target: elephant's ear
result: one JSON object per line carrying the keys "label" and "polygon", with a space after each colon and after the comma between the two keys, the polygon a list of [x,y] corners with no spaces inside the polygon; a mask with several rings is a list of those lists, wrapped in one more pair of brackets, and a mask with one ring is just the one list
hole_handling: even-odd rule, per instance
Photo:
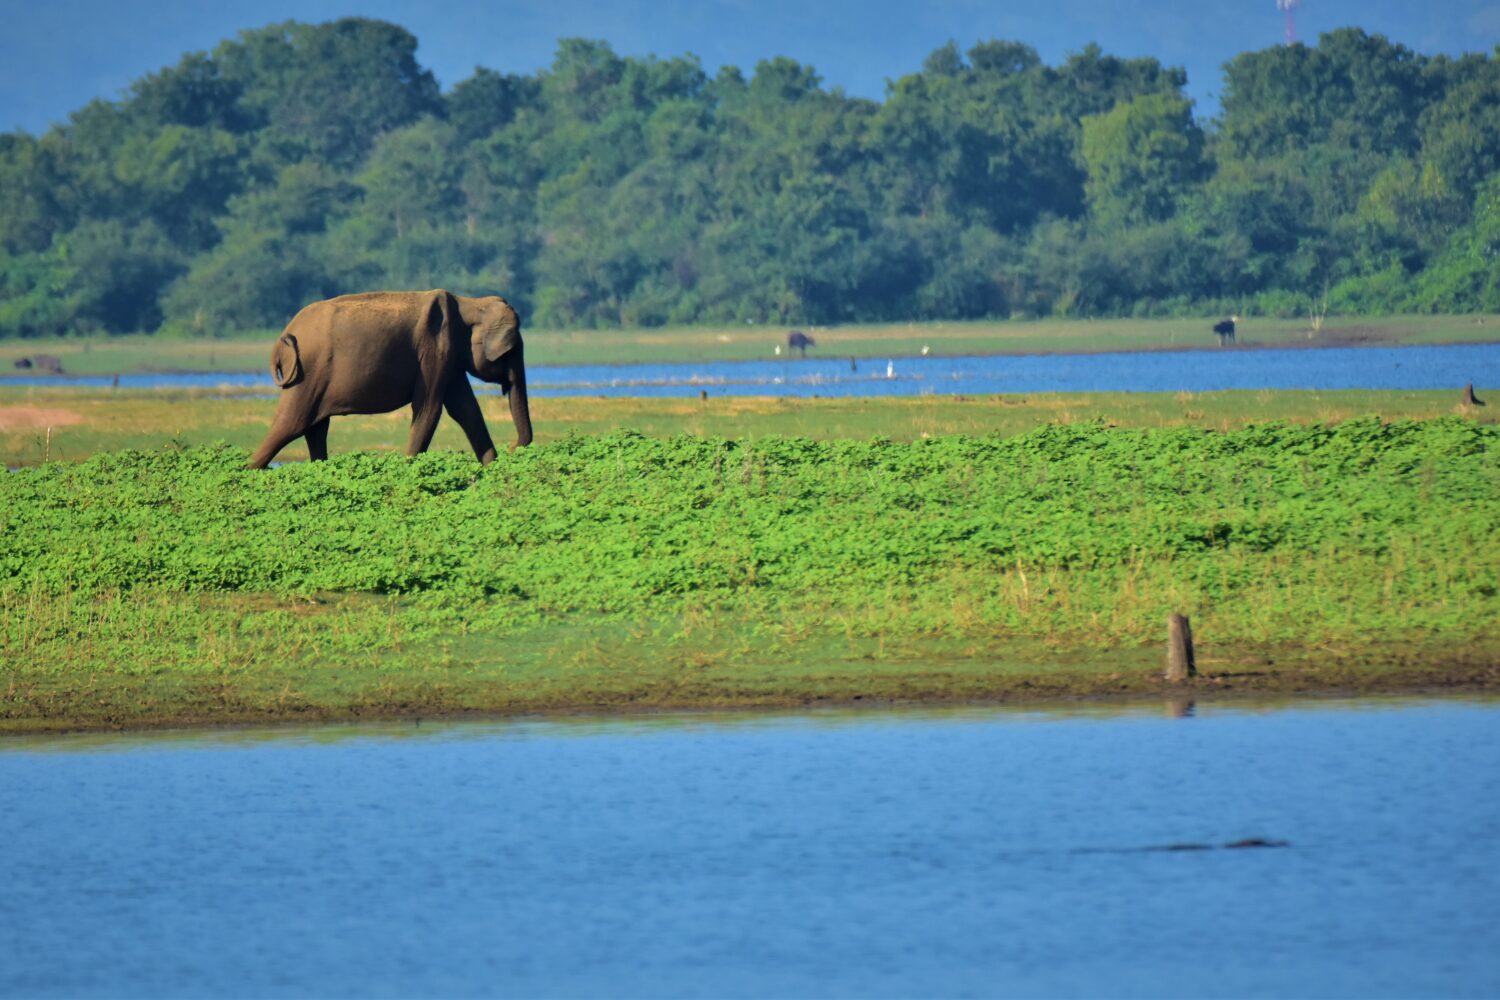
{"label": "elephant's ear", "polygon": [[487,362],[493,363],[521,345],[519,318],[511,306],[504,300],[497,297],[486,309],[480,323],[475,328],[475,339],[481,341],[483,356]]}
{"label": "elephant's ear", "polygon": [[453,319],[459,315],[458,307],[451,294],[441,288],[429,293],[432,297],[428,310],[427,320],[428,328],[441,342],[446,342],[452,328]]}

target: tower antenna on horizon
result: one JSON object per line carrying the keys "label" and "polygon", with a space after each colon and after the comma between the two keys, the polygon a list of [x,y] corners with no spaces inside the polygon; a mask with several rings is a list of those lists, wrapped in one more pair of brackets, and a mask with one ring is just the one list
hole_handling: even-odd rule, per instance
{"label": "tower antenna on horizon", "polygon": [[1301,5],[1301,0],[1276,0],[1277,9],[1283,11],[1285,15],[1285,32],[1284,43],[1289,46],[1295,44],[1296,40],[1295,23],[1295,10]]}

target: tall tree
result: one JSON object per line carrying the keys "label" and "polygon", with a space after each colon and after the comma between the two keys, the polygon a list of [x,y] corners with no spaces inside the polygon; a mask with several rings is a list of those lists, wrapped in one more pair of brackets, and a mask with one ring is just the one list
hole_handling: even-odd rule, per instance
{"label": "tall tree", "polygon": [[329,165],[347,169],[359,163],[380,135],[443,110],[437,82],[416,60],[417,39],[397,25],[361,18],[349,18],[315,26],[290,22],[240,34],[237,40],[220,45],[213,57],[225,82],[240,89],[239,107],[261,130],[263,143],[281,163],[309,156]]}
{"label": "tall tree", "polygon": [[1086,117],[1082,123],[1082,157],[1088,169],[1087,194],[1093,215],[1105,226],[1120,226],[1165,219],[1175,212],[1178,202],[1205,174],[1203,134],[1192,118],[1190,101],[1164,94],[1150,94],[1119,104],[1104,114]]}

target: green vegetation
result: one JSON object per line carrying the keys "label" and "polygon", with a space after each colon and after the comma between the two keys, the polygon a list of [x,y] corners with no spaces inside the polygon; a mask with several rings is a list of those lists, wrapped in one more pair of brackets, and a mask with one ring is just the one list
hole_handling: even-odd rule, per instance
{"label": "green vegetation", "polygon": [[280,327],[306,301],[357,289],[441,287],[508,294],[533,326],[563,329],[762,323],[795,325],[981,318],[1249,314],[1299,318],[1356,313],[1500,311],[1494,252],[1500,227],[1500,57],[1425,55],[1352,27],[1323,35],[1317,43],[1242,53],[1226,65],[1218,120],[1194,119],[1180,70],[1087,48],[1050,67],[1027,45],[999,40],[937,50],[875,102],[824,89],[814,68],[781,57],[708,76],[695,58],[622,58],[601,42],[564,39],[550,68],[527,76],[480,69],[445,94],[416,59],[417,39],[397,25],[354,18],[318,25],[283,23],[247,32],[136,81],[122,100],[93,102],[44,135],[0,134],[0,337],[162,331],[201,336]]}
{"label": "green vegetation", "polygon": [[1452,417],[1417,422],[1347,421],[1334,427],[1266,423],[1228,432],[1049,425],[1017,436],[947,436],[910,442],[643,436],[633,432],[567,437],[482,467],[460,453],[336,455],[331,461],[248,473],[245,450],[226,446],[107,454],[0,476],[0,724],[8,728],[448,710],[797,703],[811,699],[959,697],[1149,689],[1163,620],[1170,610],[1192,614],[1211,685],[1463,682],[1492,685],[1500,606],[1500,429]]}

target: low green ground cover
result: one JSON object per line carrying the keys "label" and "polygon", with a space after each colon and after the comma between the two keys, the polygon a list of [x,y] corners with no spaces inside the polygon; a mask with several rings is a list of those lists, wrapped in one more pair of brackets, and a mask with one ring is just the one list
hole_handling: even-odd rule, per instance
{"label": "low green ground cover", "polygon": [[687,704],[770,704],[815,698],[975,697],[1016,689],[1129,689],[1144,682],[1167,612],[1190,613],[1209,662],[1265,674],[1282,648],[1335,665],[1378,649],[1492,668],[1500,596],[1500,429],[1453,417],[1414,422],[1348,421],[1333,427],[1270,423],[1227,432],[1049,425],[1017,436],[947,436],[911,441],[647,437],[633,432],[567,437],[482,467],[461,453],[336,455],[331,461],[250,473],[244,449],[228,446],[109,453],[0,476],[0,724],[9,727],[372,712]]}

